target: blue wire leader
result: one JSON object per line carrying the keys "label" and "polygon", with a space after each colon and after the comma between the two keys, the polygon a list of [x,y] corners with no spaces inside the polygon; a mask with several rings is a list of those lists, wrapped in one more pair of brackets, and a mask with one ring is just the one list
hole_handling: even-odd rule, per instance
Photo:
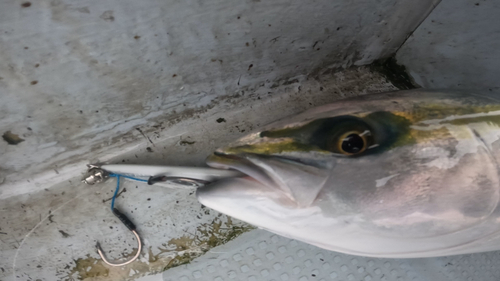
{"label": "blue wire leader", "polygon": [[109,177],[116,177],[117,179],[117,183],[116,188],[114,194],[112,198],[111,205],[111,210],[113,210],[116,197],[120,188],[120,177],[121,177],[137,181],[142,182],[148,182],[148,180],[141,179],[129,176],[118,174],[113,173],[109,173]]}

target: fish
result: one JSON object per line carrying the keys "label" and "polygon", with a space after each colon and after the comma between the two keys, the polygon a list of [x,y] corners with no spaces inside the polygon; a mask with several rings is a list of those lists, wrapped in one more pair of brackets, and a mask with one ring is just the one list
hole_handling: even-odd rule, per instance
{"label": "fish", "polygon": [[361,256],[392,258],[420,258],[500,250],[499,166],[500,158],[500,99],[489,93],[424,90],[410,90],[367,95],[333,102],[272,123],[214,152],[206,161],[212,168],[238,170],[245,176],[222,179],[198,189],[196,195],[200,203],[215,210],[276,234],[332,251]]}

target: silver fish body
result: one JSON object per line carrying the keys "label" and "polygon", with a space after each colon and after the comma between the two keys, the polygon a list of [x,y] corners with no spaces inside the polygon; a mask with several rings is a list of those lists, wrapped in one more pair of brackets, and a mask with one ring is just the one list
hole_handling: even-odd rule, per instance
{"label": "silver fish body", "polygon": [[239,170],[249,177],[225,179],[199,189],[197,195],[199,202],[211,208],[277,234],[334,251],[363,256],[402,258],[426,257],[500,250],[500,198],[499,171],[500,151],[500,101],[493,96],[471,93],[457,93],[419,90],[413,90],[371,95],[349,100],[345,100],[319,107],[269,125],[261,131],[242,138],[226,148],[217,150],[206,162],[214,168]]}

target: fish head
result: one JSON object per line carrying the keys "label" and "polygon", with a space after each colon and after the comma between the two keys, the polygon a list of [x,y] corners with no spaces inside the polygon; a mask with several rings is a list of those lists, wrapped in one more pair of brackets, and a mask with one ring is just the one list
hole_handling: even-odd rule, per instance
{"label": "fish head", "polygon": [[[414,246],[419,247],[413,240],[446,235],[470,228],[482,222],[496,210],[499,196],[496,154],[500,132],[498,128],[500,107],[489,99],[466,94],[419,91],[408,91],[382,94],[338,102],[310,110],[298,115],[276,122],[225,147],[217,150],[207,160],[208,165],[217,168],[239,170],[248,177],[220,181],[198,190],[197,197],[202,204],[276,233],[326,248],[345,252],[373,255],[374,250],[356,244],[351,237],[370,239],[381,246],[395,238],[412,239]],[[351,245],[346,249],[338,245]],[[333,236],[339,242],[331,242]]]}

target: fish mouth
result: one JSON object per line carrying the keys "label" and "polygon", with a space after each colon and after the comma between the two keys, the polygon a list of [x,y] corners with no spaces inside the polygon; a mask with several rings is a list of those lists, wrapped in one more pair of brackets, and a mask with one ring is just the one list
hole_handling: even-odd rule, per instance
{"label": "fish mouth", "polygon": [[298,207],[308,207],[314,202],[318,194],[330,177],[331,171],[322,167],[315,166],[310,163],[305,163],[299,158],[276,155],[265,155],[249,153],[239,154],[234,154],[218,151],[208,157],[206,162],[210,167],[221,169],[232,169],[237,170],[248,176],[247,179],[251,179],[273,191],[280,193],[289,199]]}

